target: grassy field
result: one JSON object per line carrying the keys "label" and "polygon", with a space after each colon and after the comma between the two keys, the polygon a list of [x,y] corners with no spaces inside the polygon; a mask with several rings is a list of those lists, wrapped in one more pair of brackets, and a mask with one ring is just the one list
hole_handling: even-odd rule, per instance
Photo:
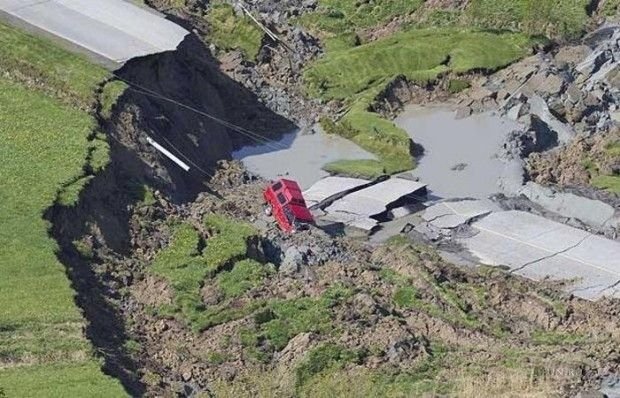
{"label": "grassy field", "polygon": [[108,77],[108,72],[101,68],[94,66],[83,57],[73,55],[62,49],[55,46],[45,39],[37,38],[0,23],[0,69],[10,80],[22,83],[31,88],[36,89],[66,104],[87,110],[93,105],[94,87]]}
{"label": "grassy field", "polygon": [[442,73],[462,73],[475,69],[495,70],[517,60],[527,52],[530,40],[521,34],[511,33],[500,34],[481,31],[450,29],[426,29],[399,33],[387,38],[353,48],[331,51],[313,64],[305,71],[304,80],[309,95],[326,100],[339,100],[349,105],[349,112],[336,124],[324,121],[323,126],[327,132],[341,135],[352,140],[365,149],[377,155],[378,160],[351,161],[347,160],[339,161],[326,166],[327,171],[357,176],[374,177],[385,173],[389,174],[414,168],[414,162],[410,153],[410,143],[408,134],[370,109],[371,104],[388,83],[398,76],[403,76],[412,81],[424,82],[435,79]]}
{"label": "grassy field", "polygon": [[57,245],[48,235],[49,224],[43,219],[43,214],[63,191],[68,201],[75,201],[79,191],[72,188],[70,183],[81,179],[88,154],[95,146],[104,154],[105,142],[89,141],[95,125],[94,118],[83,109],[91,109],[97,84],[107,76],[107,72],[46,42],[0,24],[0,154],[0,178],[2,185],[0,193],[0,299],[0,390],[9,397],[26,396],[124,396],[121,385],[101,372],[99,360],[94,358],[91,347],[82,334],[84,320],[74,301],[74,294],[64,268],[56,258]]}
{"label": "grassy field", "polygon": [[263,32],[249,17],[236,15],[235,11],[232,6],[222,2],[213,2],[207,17],[210,29],[208,40],[221,50],[228,50],[239,49],[247,59],[254,60],[259,52],[264,34]]}

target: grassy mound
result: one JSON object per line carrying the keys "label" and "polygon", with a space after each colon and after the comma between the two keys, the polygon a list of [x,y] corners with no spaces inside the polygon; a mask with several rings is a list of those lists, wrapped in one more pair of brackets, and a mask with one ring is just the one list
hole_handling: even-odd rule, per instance
{"label": "grassy mound", "polygon": [[[49,43],[0,24],[0,138],[0,174],[2,182],[0,194],[0,289],[0,391],[9,396],[123,396],[124,392],[119,383],[102,374],[99,361],[92,356],[92,349],[82,334],[84,320],[74,301],[74,294],[64,268],[56,258],[57,245],[48,235],[49,224],[43,218],[43,213],[61,196],[69,203],[74,203],[84,182],[84,168],[102,168],[107,161],[107,143],[92,135],[95,124],[94,118],[83,110],[92,108],[97,84],[107,77],[107,72],[79,57],[57,48]],[[93,153],[99,165],[86,165],[89,153]]]}
{"label": "grassy mound", "polygon": [[224,50],[230,50],[237,49],[241,50],[246,58],[250,60],[254,60],[258,54],[260,49],[264,33],[248,16],[237,16],[232,6],[221,2],[214,2],[207,18],[210,28],[209,40],[218,48]]}
{"label": "grassy mound", "polygon": [[371,110],[371,105],[386,85],[398,76],[403,76],[411,81],[424,82],[435,79],[441,74],[449,72],[462,73],[472,70],[494,70],[507,65],[524,56],[531,41],[521,34],[509,33],[501,34],[479,31],[448,29],[430,29],[404,32],[358,47],[329,52],[305,71],[304,80],[309,94],[327,101],[340,100],[350,105],[349,111],[339,123],[324,121],[323,126],[328,133],[336,133],[352,140],[365,149],[377,155],[378,160],[348,161],[339,161],[326,166],[327,171],[344,174],[371,177],[386,173],[390,174],[414,168],[414,163],[410,151],[411,143],[407,133]]}
{"label": "grassy mound", "polygon": [[[170,245],[160,252],[150,268],[152,272],[168,281],[174,290],[174,302],[171,308],[159,308],[162,313],[180,317],[197,331],[243,316],[253,308],[230,308],[229,301],[222,305],[206,308],[203,303],[201,289],[205,281],[216,276],[222,291],[227,298],[232,299],[255,286],[262,277],[266,276],[267,270],[261,269],[262,265],[245,259],[248,238],[257,233],[250,225],[215,215],[210,215],[205,218],[205,226],[215,234],[207,240],[205,248],[201,251],[201,237],[198,231],[188,224],[182,224],[175,227]],[[230,271],[218,273],[230,263],[234,268]]]}

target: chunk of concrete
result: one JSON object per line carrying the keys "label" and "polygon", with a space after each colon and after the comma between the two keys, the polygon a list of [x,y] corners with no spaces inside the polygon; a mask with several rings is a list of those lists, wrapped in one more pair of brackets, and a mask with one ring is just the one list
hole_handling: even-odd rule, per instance
{"label": "chunk of concrete", "polygon": [[611,227],[614,228],[620,228],[620,215],[616,215],[616,210],[610,205],[604,202],[583,197],[571,193],[559,192],[551,188],[543,186],[534,182],[528,182],[519,192],[533,202],[538,204],[548,210],[568,218],[575,218],[592,227],[597,228]]}

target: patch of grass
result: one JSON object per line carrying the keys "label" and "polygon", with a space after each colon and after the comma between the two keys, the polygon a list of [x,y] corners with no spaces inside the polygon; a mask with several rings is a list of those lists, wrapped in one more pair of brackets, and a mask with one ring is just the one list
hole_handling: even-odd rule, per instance
{"label": "patch of grass", "polygon": [[220,365],[224,363],[230,359],[230,357],[227,353],[217,352],[213,351],[215,352],[210,352],[207,356],[207,362],[214,365]]}
{"label": "patch of grass", "polygon": [[324,170],[333,175],[345,175],[351,177],[373,179],[388,174],[388,170],[381,161],[370,159],[358,159],[356,160],[340,160],[331,162],[323,167]]}
{"label": "patch of grass", "polygon": [[38,38],[8,26],[0,23],[0,70],[13,81],[20,82],[29,87],[40,91],[67,104],[84,109],[91,109],[97,85],[108,77],[109,73],[105,69],[92,65],[85,57],[68,52],[54,45],[46,39]]}
{"label": "patch of grass", "polygon": [[609,156],[615,158],[620,158],[620,141],[612,141],[614,142],[609,142],[605,147],[605,153]]}
{"label": "patch of grass", "polygon": [[531,338],[533,343],[537,345],[571,345],[578,344],[585,341],[586,337],[581,334],[575,333],[569,333],[552,331],[548,331],[540,330],[532,334]]}
{"label": "patch of grass", "polygon": [[302,363],[295,368],[296,380],[296,387],[299,388],[308,382],[312,377],[329,369],[340,368],[348,363],[361,361],[362,353],[358,351],[349,350],[344,347],[331,343],[326,343],[310,351]]}
{"label": "patch of grass", "polygon": [[249,224],[230,219],[222,216],[212,214],[205,217],[205,226],[216,234],[208,239],[203,255],[211,273],[217,272],[227,263],[232,259],[238,258],[244,256],[247,251],[247,241],[251,236],[256,235],[257,231]]}
{"label": "patch of grass", "polygon": [[118,99],[124,92],[127,86],[124,82],[115,80],[105,84],[101,96],[101,113],[104,118],[110,118],[112,113],[113,107],[115,106]]}
{"label": "patch of grass", "polygon": [[106,140],[105,135],[97,134],[93,140],[89,144],[89,154],[88,165],[93,173],[97,173],[104,169],[108,165],[110,160],[109,153],[110,149],[109,145]]}
{"label": "patch of grass", "polygon": [[270,303],[268,307],[272,313],[273,319],[259,325],[260,336],[271,343],[275,351],[279,351],[284,348],[290,339],[300,333],[308,332],[325,333],[333,328],[331,314],[326,305],[320,300],[316,300],[309,298],[300,298],[291,300],[278,301]]}
{"label": "patch of grass", "polygon": [[385,281],[393,285],[399,286],[403,286],[409,283],[410,279],[403,275],[391,269],[387,268],[382,268],[379,273],[380,278]]}
{"label": "patch of grass", "polygon": [[511,33],[498,34],[484,31],[449,29],[429,29],[427,30],[415,30],[399,33],[387,38],[346,50],[329,52],[306,71],[303,77],[309,93],[324,99],[349,99],[373,87],[382,86],[395,76],[403,75],[414,80],[427,80],[435,78],[439,73],[448,69],[457,73],[466,72],[475,68],[493,70],[504,66],[518,59],[525,54],[530,42],[524,35]]}
{"label": "patch of grass", "polygon": [[336,51],[343,50],[355,47],[361,44],[361,40],[357,34],[353,32],[348,32],[350,33],[345,33],[329,38],[324,41],[324,46],[327,51]]}
{"label": "patch of grass", "polygon": [[301,23],[308,28],[316,32],[331,35],[335,35],[375,26],[385,23],[398,16],[404,16],[413,12],[424,2],[420,0],[398,1],[388,1],[374,0],[361,2],[354,0],[319,0],[319,7],[316,12],[303,15],[300,19]]}
{"label": "patch of grass", "polygon": [[240,296],[247,291],[260,285],[263,280],[274,271],[273,266],[261,264],[253,260],[247,259],[236,263],[232,270],[219,273],[216,278],[217,284],[226,299],[235,298]]}
{"label": "patch of grass", "polygon": [[352,296],[353,290],[336,283],[319,298],[304,297],[286,300],[276,300],[266,303],[264,307],[254,315],[256,327],[252,330],[247,330],[242,337],[242,342],[245,346],[254,351],[255,356],[264,356],[264,352],[259,355],[256,352],[258,344],[263,341],[268,342],[272,351],[280,351],[288,344],[289,340],[300,333],[311,332],[325,335],[333,330],[332,308],[342,304]]}
{"label": "patch of grass", "polygon": [[555,1],[542,0],[472,0],[467,10],[467,24],[489,29],[520,31],[529,35],[542,35],[554,38],[576,38],[584,31],[588,18],[586,8],[589,4],[589,0],[561,0]]}
{"label": "patch of grass", "polygon": [[616,193],[620,194],[620,176],[612,176],[600,175],[592,178],[591,183],[594,187]]}
{"label": "patch of grass", "polygon": [[262,30],[248,17],[244,15],[237,15],[233,7],[225,3],[219,1],[213,3],[207,17],[210,28],[209,39],[214,45],[223,50],[230,50],[237,49],[241,50],[246,58],[250,60],[256,59],[261,47],[264,34]]}
{"label": "patch of grass", "polygon": [[458,93],[462,91],[463,91],[471,86],[469,82],[465,80],[459,79],[451,79],[448,83],[448,91],[451,93]]}
{"label": "patch of grass", "polygon": [[526,54],[531,41],[521,34],[499,34],[480,31],[449,29],[430,29],[404,32],[365,45],[326,52],[325,56],[314,63],[304,72],[304,83],[309,94],[327,101],[332,100],[344,101],[350,107],[348,113],[338,122],[323,120],[322,125],[326,132],[342,135],[377,156],[378,160],[340,161],[326,165],[325,169],[333,173],[368,177],[372,178],[382,174],[392,174],[416,167],[411,152],[412,143],[407,133],[372,110],[372,104],[389,82],[400,76],[416,82],[428,82],[447,72],[462,73],[475,69],[494,70],[507,65]]}
{"label": "patch of grass", "polygon": [[94,254],[93,251],[92,246],[86,243],[82,240],[76,240],[72,242],[74,247],[81,256],[85,258],[90,259],[92,258]]}
{"label": "patch of grass", "polygon": [[73,182],[63,187],[58,194],[57,201],[58,204],[69,207],[77,204],[79,200],[79,195],[88,184],[94,177],[93,175],[88,175],[79,178]]}
{"label": "patch of grass", "polygon": [[[199,331],[246,315],[252,311],[253,306],[248,306],[231,308],[227,305],[205,308],[200,294],[200,290],[206,278],[214,275],[224,266],[232,261],[240,260],[247,253],[247,239],[257,232],[249,225],[217,215],[208,215],[205,219],[205,225],[214,235],[207,240],[205,249],[201,253],[199,249],[200,235],[190,224],[181,224],[175,227],[170,244],[157,255],[151,267],[151,271],[167,280],[174,289],[174,306],[166,312],[173,313],[180,313],[182,317],[194,330]],[[222,282],[226,293],[232,296],[255,282],[250,280],[243,284],[242,277],[257,279],[257,273],[254,262],[244,262],[238,272],[220,277],[219,281]]]}
{"label": "patch of grass", "polygon": [[423,361],[412,369],[393,373],[358,368],[348,371],[344,370],[341,364],[337,364],[316,375],[308,382],[298,389],[298,395],[302,397],[337,397],[342,396],[371,397],[403,397],[447,395],[452,391],[456,392],[460,397],[458,390],[452,390],[452,382],[448,379],[438,377],[444,356],[438,354]]}
{"label": "patch of grass", "polygon": [[191,323],[193,330],[198,332],[203,331],[215,326],[235,320],[243,318],[251,314],[265,305],[262,301],[255,301],[236,306],[232,306],[230,301],[219,305],[205,308],[202,305],[197,307],[190,314],[189,322]]}
{"label": "patch of grass", "polygon": [[416,302],[419,298],[418,293],[416,289],[410,286],[398,288],[394,294],[393,299],[394,303],[400,308],[404,309],[408,309],[413,308]]}
{"label": "patch of grass", "polygon": [[83,363],[60,362],[53,366],[34,366],[4,369],[0,373],[0,386],[7,397],[46,397],[53,398],[76,397],[98,397],[102,398],[127,396],[118,383],[102,375],[99,362],[94,361]]}
{"label": "patch of grass", "polygon": [[127,339],[129,340],[126,340],[123,347],[126,352],[132,355],[136,355],[140,352],[142,348],[141,344],[137,341],[132,339]]}
{"label": "patch of grass", "polygon": [[602,15],[604,15],[610,17],[618,16],[620,13],[620,0],[606,0],[601,11]]}

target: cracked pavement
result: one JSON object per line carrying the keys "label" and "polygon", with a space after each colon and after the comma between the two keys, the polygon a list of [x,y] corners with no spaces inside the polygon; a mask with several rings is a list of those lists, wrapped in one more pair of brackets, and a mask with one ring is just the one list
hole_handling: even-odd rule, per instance
{"label": "cracked pavement", "polygon": [[457,240],[483,263],[489,265],[507,265],[512,273],[535,280],[551,279],[566,282],[566,290],[584,299],[595,300],[605,296],[610,297],[620,297],[620,243],[559,223],[523,211],[504,211],[493,213],[470,225],[479,232],[471,237],[461,238]]}

